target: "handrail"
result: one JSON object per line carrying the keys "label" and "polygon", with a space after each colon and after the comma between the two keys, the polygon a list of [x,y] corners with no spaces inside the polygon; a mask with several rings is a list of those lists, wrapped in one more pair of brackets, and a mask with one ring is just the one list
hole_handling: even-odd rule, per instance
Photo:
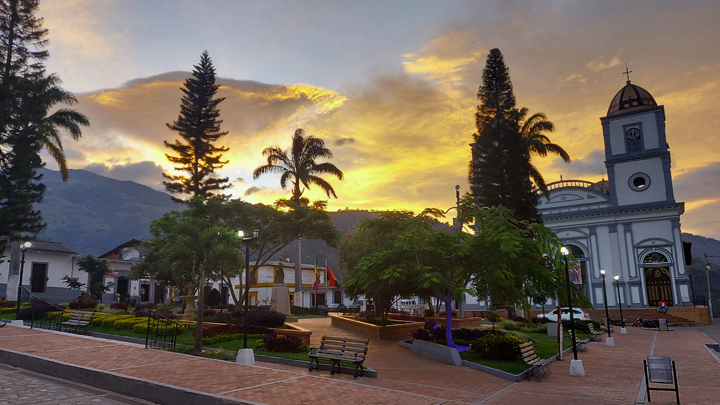
{"label": "handrail", "polygon": [[[55,325],[52,325],[52,322],[47,322],[48,330],[51,326],[57,330],[60,330],[60,326],[62,322],[63,316],[65,312],[65,309],[49,302],[36,296],[31,296],[30,299],[32,312],[31,319],[31,329],[35,328],[36,314],[37,308],[33,306],[33,301],[40,301],[45,305],[50,307],[56,310],[55,312],[59,311],[61,313],[55,319]],[[46,321],[52,321],[44,317]],[[53,312],[48,310],[45,314],[48,312]],[[42,326],[44,322],[39,325]]]}
{"label": "handrail", "polygon": [[[148,308],[148,321],[147,326],[145,348],[152,347],[163,349],[176,347],[177,337],[181,332],[184,326],[174,320]],[[153,336],[151,340],[151,332]]]}

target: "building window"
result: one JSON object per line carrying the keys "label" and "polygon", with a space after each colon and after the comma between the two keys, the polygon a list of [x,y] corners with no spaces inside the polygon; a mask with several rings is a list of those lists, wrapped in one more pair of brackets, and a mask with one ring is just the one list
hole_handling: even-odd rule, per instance
{"label": "building window", "polygon": [[645,264],[668,263],[668,260],[666,256],[661,253],[657,252],[653,252],[647,255],[646,255],[642,262]]}
{"label": "building window", "polygon": [[632,175],[629,180],[629,184],[630,188],[636,191],[644,191],[649,187],[650,183],[650,179],[646,174],[642,173],[637,173]]}

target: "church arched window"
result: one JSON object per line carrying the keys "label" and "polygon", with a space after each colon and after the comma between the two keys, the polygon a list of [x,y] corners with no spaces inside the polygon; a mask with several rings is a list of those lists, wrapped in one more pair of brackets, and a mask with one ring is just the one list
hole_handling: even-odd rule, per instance
{"label": "church arched window", "polygon": [[658,252],[652,252],[645,256],[644,260],[643,258],[643,263],[648,264],[662,263],[666,263],[668,262],[668,258],[663,254]]}
{"label": "church arched window", "polygon": [[582,258],[586,257],[585,254],[581,248],[575,245],[570,244],[566,246],[570,252],[570,254],[576,258]]}

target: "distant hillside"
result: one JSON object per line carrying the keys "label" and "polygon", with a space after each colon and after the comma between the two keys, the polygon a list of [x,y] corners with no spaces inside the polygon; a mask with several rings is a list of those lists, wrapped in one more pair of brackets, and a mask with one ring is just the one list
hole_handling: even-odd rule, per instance
{"label": "distant hillside", "polygon": [[717,265],[720,265],[720,241],[713,239],[687,233],[682,233],[682,240],[692,243],[692,254],[693,258],[704,259],[704,255],[708,254],[708,261]]}
{"label": "distant hillside", "polygon": [[39,206],[44,220],[48,225],[38,238],[59,242],[81,254],[101,254],[132,238],[145,239],[150,237],[149,228],[151,221],[170,211],[182,209],[182,205],[173,202],[169,195],[131,181],[120,181],[101,176],[84,170],[69,170],[69,181],[63,182],[59,172],[43,169],[38,171],[43,175],[43,183],[47,186],[44,201]]}

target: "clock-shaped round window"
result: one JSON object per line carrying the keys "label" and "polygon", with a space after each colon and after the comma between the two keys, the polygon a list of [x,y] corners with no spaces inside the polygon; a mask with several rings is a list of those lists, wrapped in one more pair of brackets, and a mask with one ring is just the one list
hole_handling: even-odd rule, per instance
{"label": "clock-shaped round window", "polygon": [[629,184],[630,188],[636,191],[644,191],[649,187],[650,183],[650,179],[646,174],[642,173],[637,173],[630,177]]}
{"label": "clock-shaped round window", "polygon": [[626,138],[629,140],[634,141],[639,139],[640,137],[640,132],[638,128],[630,128],[626,130]]}

